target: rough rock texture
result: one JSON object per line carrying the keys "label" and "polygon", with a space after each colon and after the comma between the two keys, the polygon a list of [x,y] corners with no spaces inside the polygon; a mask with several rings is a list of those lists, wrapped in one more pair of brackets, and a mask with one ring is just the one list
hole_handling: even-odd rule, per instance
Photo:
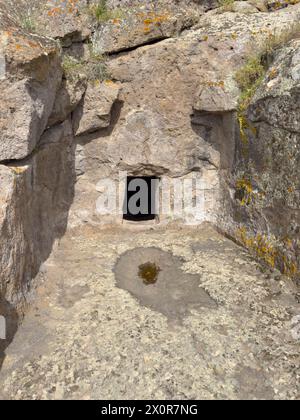
{"label": "rough rock texture", "polygon": [[0,82],[1,95],[0,116],[0,161],[14,159],[22,159],[29,155],[34,149],[47,125],[48,119],[51,113],[57,90],[61,82],[62,72],[60,61],[59,51],[55,43],[37,38],[26,37],[20,33],[13,34],[6,31],[0,34],[5,58],[5,75]]}
{"label": "rough rock texture", "polygon": [[195,111],[212,114],[217,113],[221,113],[232,112],[236,110],[238,105],[239,92],[236,87],[236,95],[234,98],[233,91],[233,87],[230,87],[230,92],[226,91],[226,87],[223,83],[219,84],[212,83],[211,85],[202,85],[196,97],[193,107]]}
{"label": "rough rock texture", "polygon": [[180,8],[180,6],[171,7],[167,5],[164,6],[161,4],[155,7],[150,3],[148,7],[142,8],[140,6],[123,11],[122,19],[115,19],[105,25],[101,25],[95,32],[93,36],[93,42],[98,53],[103,54],[109,53],[110,54],[130,49],[160,40],[178,35],[185,29],[194,25],[199,20],[199,14],[203,11],[192,8],[188,10]]}
{"label": "rough rock texture", "polygon": [[[9,349],[0,377],[2,398],[33,399],[248,399],[299,399],[299,342],[295,335],[299,310],[292,284],[285,280],[276,282],[262,274],[257,266],[243,250],[205,226],[201,229],[183,230],[173,229],[152,231],[100,230],[87,227],[71,232],[65,237],[44,270],[45,281],[34,306],[28,315]],[[173,254],[175,259],[180,259],[182,274],[177,273],[174,286],[170,286],[170,303],[173,295],[182,300],[181,288],[175,285],[189,274],[198,279],[194,286],[203,288],[217,304],[211,307],[187,304],[181,321],[164,315],[164,307],[155,302],[152,308],[146,307],[128,292],[117,287],[113,270],[121,257],[136,249],[151,247]],[[132,272],[137,273],[140,261],[136,259],[131,267]]]}
{"label": "rough rock texture", "polygon": [[0,249],[1,283],[1,294],[10,302],[21,308],[30,289],[31,281],[38,273],[41,263],[45,261],[51,252],[54,240],[64,234],[66,227],[68,212],[73,195],[73,168],[72,135],[70,121],[49,130],[43,135],[39,150],[31,157],[21,162],[8,166],[0,166],[1,191],[0,196],[1,209],[0,218],[0,232],[1,236]]}
{"label": "rough rock texture", "polygon": [[232,170],[235,159],[237,120],[234,111],[238,106],[239,93],[235,80],[236,71],[247,59],[252,50],[266,43],[273,31],[280,33],[298,22],[299,6],[270,14],[257,13],[249,16],[244,14],[209,12],[202,17],[197,25],[198,29],[185,32],[179,37],[162,41],[113,56],[107,62],[108,71],[112,79],[122,84],[122,90],[118,102],[112,111],[112,122],[110,128],[88,136],[80,136],[78,140],[76,169],[80,177],[76,186],[76,197],[70,213],[70,225],[76,225],[88,221],[95,223],[104,223],[105,219],[96,214],[95,203],[99,195],[95,187],[99,180],[107,177],[118,179],[118,170],[125,170],[130,175],[155,175],[165,178],[183,177],[191,173],[206,184],[213,204],[207,204],[207,209],[201,220],[217,221],[215,217],[218,212],[220,196],[220,170]]}
{"label": "rough rock texture", "polygon": [[109,127],[111,120],[111,111],[114,104],[117,100],[119,96],[120,89],[119,85],[110,81],[105,81],[101,83],[89,84],[86,90],[82,106],[77,108],[73,115],[74,125],[74,131],[77,136],[98,131],[103,128]]}
{"label": "rough rock texture", "polygon": [[[243,241],[250,241],[250,245],[256,245],[251,242],[251,238],[261,234],[265,235],[268,251],[264,258],[269,259],[288,274],[299,278],[300,257],[299,252],[300,214],[299,179],[300,145],[300,110],[299,106],[300,92],[300,42],[297,40],[282,48],[276,53],[276,57],[264,80],[252,101],[247,114],[247,123],[249,127],[246,131],[246,154],[241,141],[238,145],[240,158],[235,168],[235,182],[240,184],[239,205],[234,209],[236,221],[240,222],[246,229],[242,236]],[[244,179],[244,191],[241,183]]]}
{"label": "rough rock texture", "polygon": [[82,99],[86,91],[87,87],[87,81],[85,77],[79,77],[78,79],[72,80],[68,79],[64,79],[57,94],[52,112],[48,121],[48,125],[52,126],[56,124],[61,123],[66,120],[69,115],[75,110]]}

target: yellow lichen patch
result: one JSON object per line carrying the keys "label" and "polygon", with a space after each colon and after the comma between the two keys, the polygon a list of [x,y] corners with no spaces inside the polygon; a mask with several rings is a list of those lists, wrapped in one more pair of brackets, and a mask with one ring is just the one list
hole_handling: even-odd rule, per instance
{"label": "yellow lichen patch", "polygon": [[257,137],[257,131],[256,127],[253,126],[247,118],[245,112],[245,111],[240,110],[238,114],[238,120],[240,136],[242,143],[242,152],[244,157],[248,157],[249,151],[249,139],[247,131],[250,130],[253,135]]}
{"label": "yellow lichen patch", "polygon": [[252,203],[254,196],[254,190],[252,184],[250,180],[246,178],[241,178],[243,179],[239,179],[236,183],[236,191],[239,193],[242,205],[249,205]]}
{"label": "yellow lichen patch", "polygon": [[112,87],[116,87],[117,89],[118,85],[116,83],[109,79],[107,79],[103,82],[108,86]]}
{"label": "yellow lichen patch", "polygon": [[223,89],[225,88],[225,83],[222,79],[221,81],[206,81],[202,83],[201,84],[208,87],[219,87]]}
{"label": "yellow lichen patch", "polygon": [[274,246],[272,242],[267,236],[260,234],[253,236],[247,234],[246,228],[243,227],[238,230],[237,235],[238,238],[244,246],[248,249],[259,259],[263,261],[272,268],[275,268],[278,255],[278,253]]}
{"label": "yellow lichen patch", "polygon": [[277,267],[287,276],[292,278],[300,275],[299,267],[291,255],[288,255],[293,246],[293,241],[287,237],[285,240],[278,239],[272,236],[268,236],[261,233],[255,235],[248,233],[246,227],[242,227],[237,230],[236,236],[239,242],[252,253],[255,257],[263,262],[273,269]]}
{"label": "yellow lichen patch", "polygon": [[170,19],[170,15],[167,13],[158,14],[158,13],[149,11],[151,12],[146,13],[142,12],[137,13],[137,17],[141,20],[144,27],[143,29],[144,33],[150,33],[154,26],[159,26],[163,23],[168,21]]}
{"label": "yellow lichen patch", "polygon": [[24,173],[26,171],[27,167],[10,167],[10,168],[14,173],[18,175]]}
{"label": "yellow lichen patch", "polygon": [[284,271],[283,269],[284,274],[290,277],[294,277],[298,275],[299,273],[299,269],[297,265],[294,261],[288,260],[289,259],[285,256],[283,256],[283,261]]}
{"label": "yellow lichen patch", "polygon": [[271,80],[277,77],[278,75],[278,70],[276,68],[272,68],[270,71],[268,76],[270,80]]}

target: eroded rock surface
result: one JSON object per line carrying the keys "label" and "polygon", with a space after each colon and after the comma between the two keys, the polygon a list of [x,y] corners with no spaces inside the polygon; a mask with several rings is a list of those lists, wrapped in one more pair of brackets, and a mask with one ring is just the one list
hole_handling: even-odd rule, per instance
{"label": "eroded rock surface", "polygon": [[[2,398],[33,399],[223,399],[299,399],[299,342],[295,335],[296,318],[300,310],[292,284],[285,281],[274,281],[261,273],[259,267],[243,250],[205,226],[201,229],[182,230],[174,229],[151,231],[101,230],[87,227],[76,230],[66,236],[44,269],[44,283],[34,306],[28,315],[9,349],[0,378]],[[190,307],[180,322],[176,317],[169,318],[139,301],[130,293],[117,287],[114,268],[122,255],[134,254],[138,257],[123,275],[137,274],[139,264],[145,261],[143,254],[135,253],[137,248],[150,249],[154,248],[182,261],[180,278],[197,277],[198,284],[218,305]],[[176,293],[176,287],[170,290],[171,295],[165,294],[166,304],[170,304]]]}
{"label": "eroded rock surface", "polygon": [[26,296],[30,291],[31,282],[38,273],[40,266],[49,256],[55,239],[63,235],[66,229],[69,206],[73,198],[73,181],[72,135],[70,122],[49,130],[42,136],[40,149],[31,157],[21,162],[7,166],[0,166],[1,191],[0,196],[1,209],[0,218],[0,230],[2,239],[0,243],[1,278],[1,294],[16,306],[23,306],[26,302]]}
{"label": "eroded rock surface", "polygon": [[[299,279],[299,229],[300,225],[299,212],[299,166],[300,152],[299,148],[300,132],[299,96],[300,88],[300,45],[299,40],[295,40],[277,51],[276,57],[254,97],[245,118],[245,134],[246,145],[242,142],[238,143],[239,157],[235,167],[234,174],[236,185],[240,185],[239,205],[235,209],[235,220],[245,226],[245,230],[239,233],[243,242],[248,243],[253,248],[258,247],[257,251],[267,260],[276,265],[287,274]],[[264,239],[257,240],[259,235],[264,235]],[[265,246],[265,252],[258,248]]]}
{"label": "eroded rock surface", "polygon": [[111,123],[111,112],[113,106],[118,99],[120,91],[120,86],[117,84],[110,81],[105,81],[101,83],[89,84],[85,92],[84,100],[81,107],[77,108],[73,116],[74,122],[74,131],[76,136],[96,132],[103,128],[109,127]]}
{"label": "eroded rock surface", "polygon": [[1,96],[0,123],[1,132],[0,136],[0,161],[25,158],[34,150],[43,132],[47,128],[48,119],[52,111],[56,94],[61,82],[62,72],[59,51],[56,44],[50,41],[44,42],[44,39],[26,37],[20,33],[13,34],[6,31],[1,33],[2,53],[5,57],[5,74],[0,81]]}

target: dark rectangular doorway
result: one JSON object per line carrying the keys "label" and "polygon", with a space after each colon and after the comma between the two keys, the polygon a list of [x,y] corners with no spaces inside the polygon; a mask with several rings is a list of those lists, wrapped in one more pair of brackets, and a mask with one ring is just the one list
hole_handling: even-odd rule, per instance
{"label": "dark rectangular doorway", "polygon": [[158,207],[157,198],[157,194],[159,183],[159,178],[153,176],[141,177],[127,176],[126,189],[123,211],[123,219],[125,220],[137,222],[155,220],[158,214],[157,205]]}

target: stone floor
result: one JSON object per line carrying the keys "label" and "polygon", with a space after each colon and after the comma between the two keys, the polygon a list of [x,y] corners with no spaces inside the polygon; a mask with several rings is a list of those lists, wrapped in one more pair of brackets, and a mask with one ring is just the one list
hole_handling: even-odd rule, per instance
{"label": "stone floor", "polygon": [[[300,399],[300,336],[297,331],[300,312],[299,295],[293,284],[284,278],[267,275],[241,248],[218,234],[208,224],[196,229],[142,230],[130,228],[100,231],[88,226],[67,233],[43,269],[40,279],[44,281],[39,287],[34,301],[6,354],[0,378],[1,398],[16,399],[253,399]],[[138,276],[139,266],[147,262],[158,263],[160,270],[156,284],[145,285]]]}

